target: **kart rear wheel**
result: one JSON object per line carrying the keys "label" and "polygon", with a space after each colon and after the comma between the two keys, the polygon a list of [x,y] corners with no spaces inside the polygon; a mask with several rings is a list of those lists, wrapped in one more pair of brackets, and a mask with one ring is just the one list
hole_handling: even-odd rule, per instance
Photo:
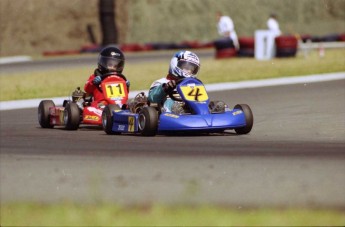
{"label": "kart rear wheel", "polygon": [[108,135],[115,134],[121,134],[120,132],[116,132],[112,131],[113,123],[113,111],[117,110],[121,110],[121,109],[118,105],[114,104],[109,104],[109,105],[105,107],[102,113],[102,125],[103,129]]}
{"label": "kart rear wheel", "polygon": [[154,136],[157,134],[158,124],[158,113],[156,109],[152,107],[146,107],[142,109],[139,114],[139,130],[142,136]]}
{"label": "kart rear wheel", "polygon": [[70,130],[76,130],[79,128],[80,122],[80,110],[77,104],[72,102],[71,102],[67,104],[64,111],[64,117],[65,129]]}
{"label": "kart rear wheel", "polygon": [[40,124],[42,128],[52,128],[55,126],[51,124],[50,123],[50,117],[49,110],[51,107],[55,107],[55,105],[53,101],[51,100],[42,100],[39,105],[38,108],[38,118],[39,124]]}
{"label": "kart rear wheel", "polygon": [[246,121],[246,126],[239,128],[235,128],[236,133],[239,134],[247,134],[251,131],[253,124],[254,120],[252,112],[250,108],[247,104],[238,104],[233,108],[236,109],[240,109],[244,112]]}

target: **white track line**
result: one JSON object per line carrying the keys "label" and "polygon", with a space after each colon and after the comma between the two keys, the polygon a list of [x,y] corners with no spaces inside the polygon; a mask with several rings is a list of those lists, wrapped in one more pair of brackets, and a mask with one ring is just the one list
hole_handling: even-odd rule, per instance
{"label": "white track line", "polygon": [[[239,89],[260,87],[273,86],[295,84],[312,83],[325,81],[338,80],[345,79],[345,72],[338,72],[340,73],[335,73],[321,74],[305,76],[295,77],[291,77],[272,79],[268,79],[247,81],[233,82],[225,83],[209,84],[205,85],[207,91],[210,92],[215,91],[230,90]],[[70,97],[57,97],[53,98],[47,98],[24,100],[8,101],[4,101],[0,102],[0,110],[8,110],[28,108],[38,107],[40,101],[46,99],[53,100],[56,105],[62,105],[63,100],[70,99]],[[142,90],[138,91],[131,91],[129,94],[129,98],[134,98],[136,94],[140,92],[144,92],[147,94],[148,90]]]}
{"label": "white track line", "polygon": [[1,57],[0,60],[0,64],[8,64],[21,62],[25,62],[32,61],[32,58],[29,56],[15,56],[11,57]]}

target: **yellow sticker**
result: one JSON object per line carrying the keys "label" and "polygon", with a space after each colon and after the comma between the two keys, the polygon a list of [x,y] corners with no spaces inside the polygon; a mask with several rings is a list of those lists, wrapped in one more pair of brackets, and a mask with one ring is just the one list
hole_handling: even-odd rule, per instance
{"label": "yellow sticker", "polygon": [[232,113],[233,115],[234,116],[235,116],[242,113],[242,110],[238,110]]}
{"label": "yellow sticker", "polygon": [[186,85],[188,86],[181,86],[182,93],[186,100],[190,101],[201,102],[208,100],[208,96],[204,86],[202,85],[190,86]]}
{"label": "yellow sticker", "polygon": [[125,97],[125,92],[123,83],[108,83],[105,85],[106,91],[106,98],[111,98],[109,99],[116,98],[121,98]]}
{"label": "yellow sticker", "polygon": [[134,132],[134,128],[135,118],[133,116],[129,116],[128,119],[128,131],[130,132]]}
{"label": "yellow sticker", "polygon": [[61,124],[64,124],[64,115],[65,113],[64,109],[59,109],[59,119]]}
{"label": "yellow sticker", "polygon": [[179,118],[179,116],[174,114],[166,113],[163,115],[174,118]]}
{"label": "yellow sticker", "polygon": [[84,118],[84,120],[98,121],[99,119],[99,117],[98,116],[86,115]]}

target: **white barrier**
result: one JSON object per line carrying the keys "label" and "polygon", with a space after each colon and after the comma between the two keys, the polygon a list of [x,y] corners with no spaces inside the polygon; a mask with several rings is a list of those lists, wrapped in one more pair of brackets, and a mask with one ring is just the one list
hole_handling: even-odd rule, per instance
{"label": "white barrier", "polygon": [[256,31],[255,32],[255,58],[258,60],[268,60],[274,58],[276,52],[275,37],[278,35],[274,32],[272,32],[268,30],[258,30]]}

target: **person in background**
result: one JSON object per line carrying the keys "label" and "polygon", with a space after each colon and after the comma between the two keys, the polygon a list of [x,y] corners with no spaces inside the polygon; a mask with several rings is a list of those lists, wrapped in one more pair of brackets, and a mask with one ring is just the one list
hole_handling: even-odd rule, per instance
{"label": "person in background", "polygon": [[272,14],[269,17],[268,21],[267,19],[267,26],[269,31],[275,34],[275,36],[277,36],[281,35],[281,31],[279,27],[279,25],[276,14]]}
{"label": "person in background", "polygon": [[93,100],[91,106],[97,107],[101,107],[105,105],[102,101],[105,101],[104,95],[100,88],[101,82],[106,78],[111,75],[116,75],[122,78],[126,81],[127,91],[129,91],[130,82],[122,73],[125,63],[125,58],[123,52],[115,46],[108,46],[102,49],[98,57],[98,67],[94,71],[94,73],[90,76],[85,84],[84,89],[87,94],[93,96]]}
{"label": "person in background", "polygon": [[230,39],[233,43],[234,47],[238,50],[239,48],[239,44],[237,35],[235,29],[234,24],[232,20],[229,16],[225,16],[221,13],[223,12],[218,11],[216,14],[216,17],[218,22],[217,27],[219,35],[225,38],[230,38]]}

